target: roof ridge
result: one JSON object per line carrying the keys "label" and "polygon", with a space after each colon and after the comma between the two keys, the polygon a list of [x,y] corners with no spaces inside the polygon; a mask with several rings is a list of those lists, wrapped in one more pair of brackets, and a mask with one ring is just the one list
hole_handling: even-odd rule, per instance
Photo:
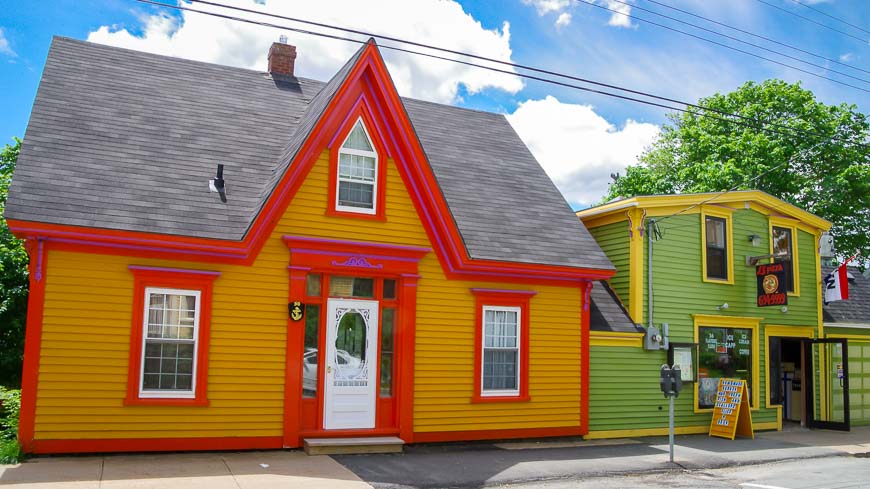
{"label": "roof ridge", "polygon": [[260,202],[249,222],[247,233],[266,203],[277,188],[278,184],[289,169],[299,150],[309,137],[339,88],[343,86],[352,69],[358,62],[368,44],[363,44],[345,63],[328,82],[324,83],[320,90],[310,99],[305,110],[301,116],[295,130],[289,137],[279,158],[274,167],[271,178],[266,186],[262,189]]}

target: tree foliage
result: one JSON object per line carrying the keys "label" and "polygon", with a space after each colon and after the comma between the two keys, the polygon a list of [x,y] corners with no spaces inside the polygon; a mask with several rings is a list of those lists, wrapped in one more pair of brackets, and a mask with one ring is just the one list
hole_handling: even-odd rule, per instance
{"label": "tree foliage", "polygon": [[[26,316],[28,285],[28,256],[21,241],[11,234],[4,217],[0,217],[0,385],[15,387],[20,386]],[[14,138],[15,143],[4,147],[0,153],[0,216],[4,215],[8,190],[21,147],[21,139]]]}
{"label": "tree foliage", "polygon": [[[817,101],[812,92],[780,80],[768,80],[762,83],[748,82],[733,92],[701,99],[698,104],[715,117],[706,117],[699,111],[671,115],[658,138],[643,154],[638,165],[629,166],[625,175],[610,187],[605,200],[638,195],[686,193],[755,189],[762,190],[832,222],[832,232],[839,255],[860,254],[865,262],[870,258],[870,129],[867,116],[857,111],[853,104],[827,105]],[[728,120],[712,111],[738,114],[746,118]],[[759,130],[762,124],[779,132]]]}

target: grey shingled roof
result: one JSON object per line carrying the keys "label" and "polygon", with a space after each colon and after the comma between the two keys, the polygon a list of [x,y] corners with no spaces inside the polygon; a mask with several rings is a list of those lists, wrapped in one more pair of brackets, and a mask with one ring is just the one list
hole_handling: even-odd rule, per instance
{"label": "grey shingled roof", "polygon": [[[273,79],[268,73],[179,59],[56,37],[49,53],[9,194],[5,216],[18,220],[239,241],[243,239],[257,213],[358,58],[359,50],[328,84],[302,78]],[[503,116],[414,100],[402,99],[471,258],[603,269],[614,268]],[[219,162],[225,164],[228,202],[223,204],[207,185]]]}
{"label": "grey shingled roof", "polygon": [[603,281],[598,281],[593,286],[590,298],[590,330],[596,331],[627,332],[635,333],[644,331],[634,324],[621,302],[607,283]]}
{"label": "grey shingled roof", "polygon": [[[849,280],[849,299],[845,301],[835,301],[823,306],[823,321],[827,323],[870,324],[870,280],[856,268],[847,267],[848,272],[854,278]],[[834,267],[822,267],[823,278],[832,271]]]}

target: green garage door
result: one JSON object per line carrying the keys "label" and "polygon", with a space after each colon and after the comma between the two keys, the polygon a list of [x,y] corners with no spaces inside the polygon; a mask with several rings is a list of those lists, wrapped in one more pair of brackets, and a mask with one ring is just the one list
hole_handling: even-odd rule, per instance
{"label": "green garage door", "polygon": [[863,426],[870,425],[870,341],[858,341],[850,339],[848,343],[849,372],[850,414],[852,426]]}

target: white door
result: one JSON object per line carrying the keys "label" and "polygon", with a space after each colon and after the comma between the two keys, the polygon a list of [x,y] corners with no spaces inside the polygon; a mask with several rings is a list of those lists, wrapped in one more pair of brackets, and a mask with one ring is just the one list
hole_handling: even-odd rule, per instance
{"label": "white door", "polygon": [[378,317],[379,305],[377,301],[361,300],[329,299],[328,306],[325,368],[324,429],[358,429],[375,427],[375,414],[378,355]]}

